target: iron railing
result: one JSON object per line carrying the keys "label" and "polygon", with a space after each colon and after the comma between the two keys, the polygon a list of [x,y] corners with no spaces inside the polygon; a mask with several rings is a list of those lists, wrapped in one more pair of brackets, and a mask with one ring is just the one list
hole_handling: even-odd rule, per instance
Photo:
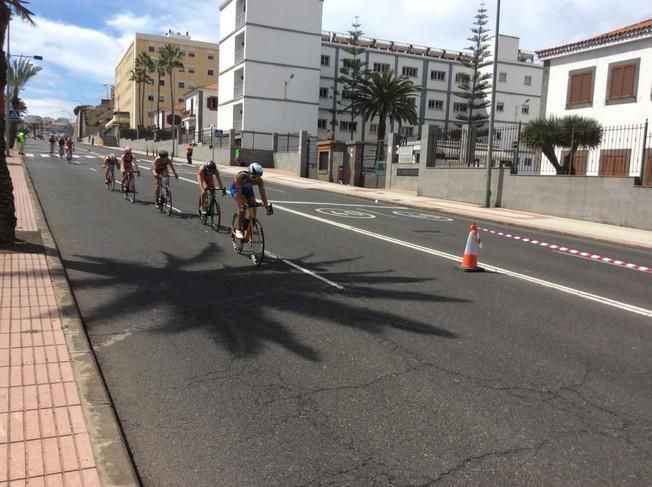
{"label": "iron railing", "polygon": [[278,146],[277,148],[278,152],[298,152],[300,144],[300,138],[299,134],[278,134]]}

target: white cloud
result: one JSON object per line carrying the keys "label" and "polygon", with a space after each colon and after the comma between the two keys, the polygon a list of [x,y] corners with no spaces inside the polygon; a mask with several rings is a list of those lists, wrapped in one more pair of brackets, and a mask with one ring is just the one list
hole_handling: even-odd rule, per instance
{"label": "white cloud", "polygon": [[75,118],[74,114],[72,111],[71,103],[66,101],[55,98],[29,98],[24,100],[28,108],[28,114],[54,118],[65,117],[71,119]]}

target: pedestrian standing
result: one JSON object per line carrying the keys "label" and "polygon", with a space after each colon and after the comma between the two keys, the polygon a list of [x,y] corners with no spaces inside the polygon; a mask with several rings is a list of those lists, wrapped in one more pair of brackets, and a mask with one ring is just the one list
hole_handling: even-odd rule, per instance
{"label": "pedestrian standing", "polygon": [[234,154],[235,165],[239,166],[240,164],[240,148],[236,146]]}
{"label": "pedestrian standing", "polygon": [[191,143],[189,143],[186,148],[187,162],[188,164],[192,164],[193,146]]}
{"label": "pedestrian standing", "polygon": [[24,154],[25,142],[26,144],[25,135],[24,133],[21,129],[16,136],[16,139],[18,143],[19,149],[19,154],[22,155]]}

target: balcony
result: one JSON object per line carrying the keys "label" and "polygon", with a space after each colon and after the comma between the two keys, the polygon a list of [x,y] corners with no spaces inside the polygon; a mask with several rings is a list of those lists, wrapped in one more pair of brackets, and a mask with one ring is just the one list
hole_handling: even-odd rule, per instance
{"label": "balcony", "polygon": [[244,61],[244,48],[239,48],[241,49],[236,49],[235,54],[235,62],[236,64]]}
{"label": "balcony", "polygon": [[236,17],[236,30],[244,26],[246,19],[246,13],[244,12],[240,12]]}

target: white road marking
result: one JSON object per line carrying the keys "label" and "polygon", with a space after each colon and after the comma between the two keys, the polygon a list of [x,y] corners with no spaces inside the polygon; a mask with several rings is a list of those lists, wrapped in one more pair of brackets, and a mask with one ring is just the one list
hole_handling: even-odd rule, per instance
{"label": "white road marking", "polygon": [[83,157],[90,159],[94,159],[97,157],[90,155],[86,155]]}
{"label": "white road marking", "polygon": [[48,154],[41,154],[39,155],[43,158],[46,158],[55,157]]}
{"label": "white road marking", "polygon": [[314,210],[319,213],[331,216],[345,218],[371,219],[377,218],[376,216],[369,213],[365,213],[361,211],[353,210],[330,208],[319,208]]}
{"label": "white road marking", "polygon": [[184,212],[180,210],[175,207],[172,207],[172,210],[177,213],[180,214],[181,214]]}
{"label": "white road marking", "polygon": [[77,159],[81,158],[81,156],[77,155],[72,155],[72,158]]}
{"label": "white road marking", "polygon": [[274,188],[268,187],[265,189],[268,191],[273,191],[281,193],[287,193],[286,191]]}
{"label": "white road marking", "polygon": [[33,158],[36,156],[32,153],[26,153],[25,155],[29,158]]}
{"label": "white road marking", "polygon": [[450,222],[454,221],[452,218],[431,214],[422,213],[413,211],[394,211],[393,214],[400,216],[408,217],[417,219],[426,220],[446,222]]}
{"label": "white road marking", "polygon": [[96,172],[98,171],[94,168],[91,168],[89,167],[90,170]]}
{"label": "white road marking", "polygon": [[279,257],[268,251],[265,251],[265,254],[271,258],[279,260],[292,267],[323,282],[339,290],[344,290],[344,287],[317,274],[286,259]]}
{"label": "white road marking", "polygon": [[[482,263],[482,267],[490,271],[503,274],[514,278],[532,283],[591,301],[596,302],[629,312],[647,317],[652,317],[652,310],[643,308],[559,284],[519,273],[506,269]],[[330,220],[277,205],[277,209],[310,219],[390,243],[440,257],[455,262],[461,261],[459,256],[426,247],[358,228],[342,223]]]}
{"label": "white road marking", "polygon": [[283,204],[304,205],[327,206],[340,206],[358,208],[365,208],[388,209],[400,209],[407,210],[408,208],[401,206],[386,206],[372,205],[358,204],[340,203],[318,202],[292,201],[270,200],[270,202],[274,203]]}

